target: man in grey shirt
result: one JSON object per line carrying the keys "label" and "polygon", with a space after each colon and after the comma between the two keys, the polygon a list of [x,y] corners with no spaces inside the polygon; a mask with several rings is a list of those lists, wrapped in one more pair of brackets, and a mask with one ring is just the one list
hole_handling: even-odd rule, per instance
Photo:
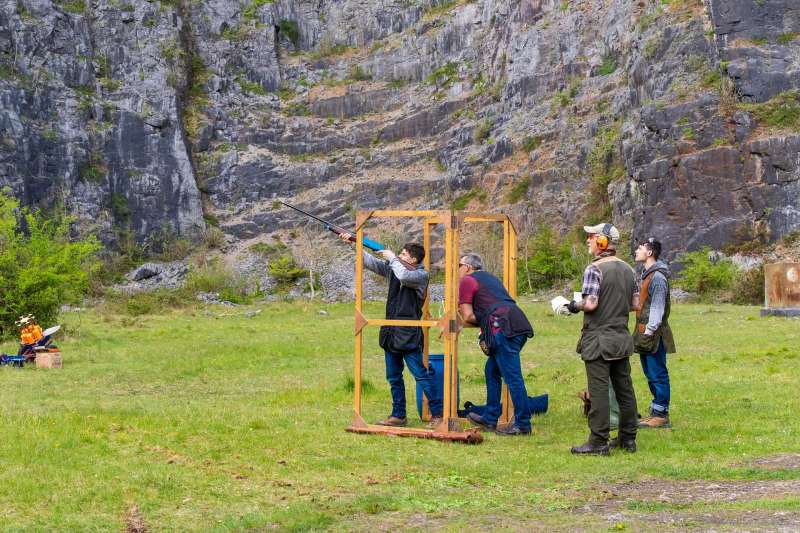
{"label": "man in grey shirt", "polygon": [[636,312],[637,319],[634,334],[635,349],[640,355],[641,364],[653,398],[650,408],[650,415],[639,422],[639,428],[670,428],[671,424],[669,419],[670,387],[669,375],[667,367],[667,353],[675,353],[675,346],[673,336],[668,321],[670,312],[669,279],[669,268],[659,260],[662,248],[661,243],[654,238],[649,238],[639,245],[635,253],[635,260],[643,264],[643,270],[640,281],[640,305]]}
{"label": "man in grey shirt", "polygon": [[[376,424],[391,426],[403,426],[407,425],[405,389],[403,377],[404,363],[420,385],[429,402],[431,418],[427,428],[434,429],[442,422],[442,401],[433,380],[433,369],[425,366],[423,362],[423,332],[419,326],[383,326],[380,330],[379,344],[385,350],[386,376],[390,386],[392,398],[392,411],[390,416]],[[363,263],[365,268],[389,280],[389,286],[386,305],[386,319],[420,320],[429,280],[429,274],[421,263],[425,256],[424,247],[416,243],[406,243],[398,255],[387,249],[377,251],[385,260],[380,260],[363,251]],[[339,236],[344,241],[349,242],[351,234],[344,233]]]}

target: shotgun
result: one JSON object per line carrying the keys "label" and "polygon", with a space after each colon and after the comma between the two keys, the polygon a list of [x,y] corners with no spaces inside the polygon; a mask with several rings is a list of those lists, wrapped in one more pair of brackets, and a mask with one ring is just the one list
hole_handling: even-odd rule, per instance
{"label": "shotgun", "polygon": [[[281,204],[317,221],[323,225],[325,229],[339,235],[346,233],[352,234],[348,241],[352,242],[356,242],[355,232],[352,232],[338,226],[289,204],[284,202],[280,201]],[[380,251],[386,249],[386,246],[365,237],[362,237],[363,246],[373,251]]]}

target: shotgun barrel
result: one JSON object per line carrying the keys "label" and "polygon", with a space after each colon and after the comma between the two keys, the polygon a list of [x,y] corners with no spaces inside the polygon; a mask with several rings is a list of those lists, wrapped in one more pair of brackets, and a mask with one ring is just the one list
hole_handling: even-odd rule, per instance
{"label": "shotgun barrel", "polygon": [[[351,234],[350,241],[355,243],[356,239],[354,233],[316,216],[280,200],[280,203],[310,218],[319,222],[328,230],[338,235],[345,233]],[[373,251],[378,251],[386,249],[384,245],[368,238],[364,237],[362,240],[364,246]]]}

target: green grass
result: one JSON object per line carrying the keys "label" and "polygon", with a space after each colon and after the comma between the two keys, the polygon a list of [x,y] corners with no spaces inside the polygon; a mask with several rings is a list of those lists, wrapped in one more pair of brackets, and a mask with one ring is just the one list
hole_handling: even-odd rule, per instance
{"label": "green grass", "polygon": [[616,59],[612,56],[607,56],[598,70],[598,75],[602,76],[609,75],[616,71],[617,65]]}
{"label": "green grass", "polygon": [[526,196],[531,184],[531,176],[528,174],[519,178],[513,185],[506,195],[506,201],[511,204],[518,202]]}
{"label": "green grass", "polygon": [[451,209],[458,210],[464,210],[473,199],[477,199],[479,202],[484,203],[487,201],[487,196],[486,192],[481,190],[478,188],[474,188],[469,191],[457,197],[451,204]]}
{"label": "green grass", "polygon": [[754,114],[760,123],[768,127],[783,130],[800,131],[800,91],[786,91],[763,103],[750,103],[740,104],[740,108]]}
{"label": "green grass", "polygon": [[[798,479],[798,470],[760,471],[748,462],[768,454],[796,451],[800,422],[794,417],[800,336],[796,320],[759,318],[757,307],[675,305],[672,322],[680,352],[670,357],[673,392],[673,431],[641,432],[637,455],[617,453],[608,458],[573,458],[567,448],[586,439],[587,429],[573,394],[586,386],[583,365],[573,351],[580,327],[579,319],[552,317],[544,305],[522,301],[538,332],[523,350],[523,370],[530,393],[550,392],[551,411],[534,421],[535,436],[509,439],[491,435],[479,447],[345,433],[352,414],[353,304],[275,303],[263,307],[259,315],[247,319],[241,308],[185,309],[158,316],[117,314],[108,308],[64,315],[65,333],[59,337],[65,368],[55,371],[0,367],[0,395],[5,409],[0,421],[1,482],[7,497],[0,514],[3,529],[18,531],[121,531],[129,508],[136,506],[150,531],[320,530],[491,529],[501,520],[505,530],[608,530],[607,513],[574,513],[588,502],[597,501],[602,487],[641,480]],[[389,397],[375,327],[365,335],[364,378],[369,384],[363,406],[368,421],[388,415]],[[460,359],[461,399],[484,402],[483,357],[476,347],[474,330],[462,334]],[[694,504],[669,507],[641,496],[619,508],[618,523],[631,523],[637,510],[692,510]],[[764,508],[797,511],[797,497],[788,496],[724,505],[732,509]],[[640,411],[645,411],[649,398],[638,360],[631,360]],[[367,316],[381,316],[382,303],[367,304]],[[12,342],[4,343],[4,352],[17,349]],[[409,402],[415,398],[407,379]]]}

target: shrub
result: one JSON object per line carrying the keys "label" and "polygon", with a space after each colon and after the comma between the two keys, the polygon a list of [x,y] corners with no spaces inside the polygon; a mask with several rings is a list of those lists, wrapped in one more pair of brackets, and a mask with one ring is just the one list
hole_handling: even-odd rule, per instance
{"label": "shrub", "polygon": [[550,288],[557,284],[578,277],[588,261],[588,257],[577,244],[570,243],[567,239],[559,237],[551,226],[543,226],[537,233],[529,238],[523,250],[531,250],[531,255],[522,254],[517,263],[518,279],[518,292],[523,293],[541,289]]}
{"label": "shrub", "polygon": [[271,276],[280,284],[289,284],[299,279],[308,275],[308,272],[297,265],[293,257],[288,254],[284,254],[269,262],[268,270]]}
{"label": "shrub", "polygon": [[205,261],[199,265],[192,267],[186,281],[184,288],[188,293],[206,292],[219,293],[221,299],[237,303],[249,303],[252,299],[248,293],[246,280],[238,274],[232,271],[219,259]]}
{"label": "shrub", "polygon": [[284,110],[286,115],[291,116],[310,116],[311,112],[307,104],[303,103],[291,103]]}
{"label": "shrub", "polygon": [[493,126],[493,122],[491,119],[487,118],[478,123],[475,128],[473,132],[473,139],[476,144],[480,144],[481,143],[488,138],[490,133]]}
{"label": "shrub", "polygon": [[300,36],[298,27],[297,22],[285,19],[280,21],[279,26],[279,31],[285,35],[294,46],[296,48],[298,47],[299,41]]}
{"label": "shrub", "polygon": [[427,77],[426,82],[429,85],[435,86],[441,89],[446,89],[452,86],[458,75],[458,64],[455,62],[449,62],[435,70]]}
{"label": "shrub", "polygon": [[279,241],[274,244],[272,244],[261,242],[253,244],[248,248],[252,252],[258,254],[268,259],[284,253],[287,251],[288,247]]}
{"label": "shrub", "polygon": [[682,254],[678,259],[683,268],[676,282],[676,286],[695,293],[701,296],[708,296],[732,288],[736,274],[736,267],[730,260],[723,258],[715,258],[709,247],[705,247],[701,250]]}
{"label": "shrub", "polygon": [[764,297],[765,277],[763,265],[751,269],[739,271],[735,276],[732,289],[733,295],[733,303],[741,305],[764,305]]}
{"label": "shrub", "polygon": [[107,168],[104,162],[102,155],[98,150],[95,150],[90,153],[88,161],[82,164],[79,168],[79,175],[80,179],[87,182],[100,183],[102,182],[107,173]]}
{"label": "shrub", "polygon": [[617,64],[615,58],[612,56],[606,56],[604,60],[598,71],[598,75],[603,76],[609,75],[617,70]]}
{"label": "shrub", "polygon": [[372,76],[368,73],[359,65],[354,65],[350,70],[349,75],[349,79],[355,81],[368,81],[372,79]]}
{"label": "shrub", "polygon": [[542,141],[542,136],[528,136],[523,139],[522,146],[523,150],[529,153],[537,148],[541,145]]}
{"label": "shrub", "polygon": [[3,191],[0,195],[0,287],[3,296],[0,302],[0,324],[5,332],[15,331],[14,322],[20,315],[33,313],[44,326],[56,320],[60,305],[77,301],[87,293],[89,277],[99,266],[96,256],[101,247],[93,236],[75,240],[70,239],[71,218],[63,217],[48,220],[42,213],[19,207],[19,202],[11,196],[9,191]]}
{"label": "shrub", "polygon": [[512,187],[508,192],[506,198],[509,203],[515,203],[524,198],[527,193],[531,183],[531,175],[527,175],[520,178]]}
{"label": "shrub", "polygon": [[209,226],[203,236],[203,243],[206,249],[219,249],[223,247],[225,243],[225,234],[221,229],[215,226]]}
{"label": "shrub", "polygon": [[119,193],[113,193],[111,199],[111,208],[115,218],[121,222],[127,222],[130,217],[131,213],[127,197],[123,194]]}
{"label": "shrub", "polygon": [[156,291],[135,293],[123,298],[126,313],[133,316],[137,316],[161,312],[167,309],[171,309],[184,307],[193,301],[190,294],[185,291],[162,289]]}
{"label": "shrub", "polygon": [[485,203],[487,199],[486,192],[482,191],[479,189],[475,188],[466,193],[461,195],[454,200],[451,205],[451,209],[458,210],[464,210],[473,199],[478,199],[481,203]]}
{"label": "shrub", "polygon": [[616,123],[600,129],[595,138],[595,145],[589,154],[587,160],[592,180],[590,186],[590,196],[589,200],[590,212],[593,218],[606,219],[611,215],[611,206],[608,194],[608,187],[610,183],[624,176],[625,170],[621,162],[619,147],[620,124]]}
{"label": "shrub", "polygon": [[262,6],[269,3],[272,3],[272,0],[253,0],[250,6],[244,9],[242,16],[245,20],[252,21],[257,19],[258,15],[257,10]]}
{"label": "shrub", "polygon": [[86,11],[86,5],[84,0],[70,0],[62,3],[62,9],[66,12],[74,14],[84,14]]}
{"label": "shrub", "polygon": [[263,96],[267,94],[267,91],[262,87],[260,83],[255,82],[242,78],[238,78],[237,80],[243,92],[250,95],[258,95]]}
{"label": "shrub", "polygon": [[457,4],[456,0],[445,0],[437,5],[435,4],[425,8],[423,12],[423,18],[426,20],[431,20],[435,18],[445,14],[453,8]]}

